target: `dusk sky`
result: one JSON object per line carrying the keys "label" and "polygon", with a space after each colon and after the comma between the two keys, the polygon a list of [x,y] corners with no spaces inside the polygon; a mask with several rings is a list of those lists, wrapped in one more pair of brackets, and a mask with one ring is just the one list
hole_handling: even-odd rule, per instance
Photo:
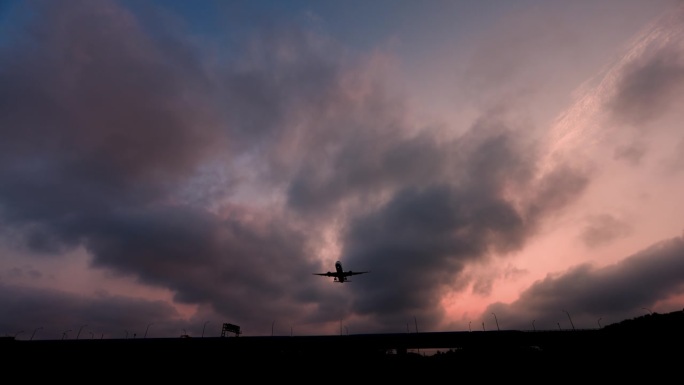
{"label": "dusk sky", "polygon": [[[4,0],[0,2],[0,334],[23,339],[218,337],[223,323],[239,324],[245,336],[596,328],[653,312],[666,313],[684,309],[684,2],[671,0],[489,0],[366,1]],[[314,274],[332,271],[338,259],[346,270],[369,271],[342,284]]]}

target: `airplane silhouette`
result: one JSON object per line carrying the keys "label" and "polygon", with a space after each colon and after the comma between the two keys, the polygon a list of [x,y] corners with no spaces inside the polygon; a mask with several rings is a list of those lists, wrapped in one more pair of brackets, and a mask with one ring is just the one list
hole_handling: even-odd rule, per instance
{"label": "airplane silhouette", "polygon": [[343,271],[342,265],[340,261],[335,261],[335,272],[319,273],[312,273],[315,275],[334,277],[334,282],[342,283],[347,282],[351,282],[347,277],[360,274],[368,273],[368,271],[356,272],[350,270],[348,271]]}

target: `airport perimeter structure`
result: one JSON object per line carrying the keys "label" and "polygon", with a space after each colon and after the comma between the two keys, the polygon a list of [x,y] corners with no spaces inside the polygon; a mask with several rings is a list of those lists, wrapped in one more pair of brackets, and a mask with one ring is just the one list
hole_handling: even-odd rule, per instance
{"label": "airport perimeter structure", "polygon": [[593,330],[539,331],[505,331],[440,332],[339,335],[309,336],[243,336],[192,338],[171,338],[36,340],[32,341],[8,339],[0,342],[0,349],[15,356],[35,359],[41,357],[52,359],[64,354],[80,359],[117,352],[133,359],[151,357],[170,359],[197,360],[200,356],[209,359],[216,354],[236,362],[251,359],[325,358],[372,359],[388,356],[404,356],[425,349],[435,349],[464,356],[494,356],[500,353],[521,356],[556,356],[573,354],[600,355],[662,350],[681,347],[683,333],[661,333],[657,330],[647,333],[623,333],[597,329]]}
{"label": "airport perimeter structure", "polygon": [[[666,372],[668,368],[677,368],[681,359],[679,352],[684,341],[684,311],[678,311],[667,314],[654,314],[597,329],[520,331],[510,330],[299,336],[244,336],[237,325],[228,324],[221,337],[93,339],[41,340],[19,340],[12,337],[0,337],[3,368],[15,369],[17,365],[51,365],[61,369],[75,365],[117,374],[119,369],[133,367],[172,379],[184,370],[200,368],[219,368],[227,370],[251,370],[253,376],[288,373],[295,369],[306,371],[320,370],[325,373],[338,363],[386,376],[392,373],[395,379],[403,379],[400,373],[450,373],[456,368],[475,369],[485,367],[488,375],[520,372],[518,377],[525,379],[539,367],[568,374],[603,372],[612,375],[620,371],[654,369],[647,373]],[[420,353],[428,348],[439,353],[426,356]],[[344,369],[339,369],[337,377],[344,378]]]}

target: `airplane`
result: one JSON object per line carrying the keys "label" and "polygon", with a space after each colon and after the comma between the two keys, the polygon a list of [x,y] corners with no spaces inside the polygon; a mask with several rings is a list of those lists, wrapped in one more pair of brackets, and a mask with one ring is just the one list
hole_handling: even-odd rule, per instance
{"label": "airplane", "polygon": [[347,277],[360,274],[368,273],[368,271],[356,272],[350,270],[348,271],[343,271],[342,265],[340,261],[335,261],[335,272],[319,273],[312,273],[315,275],[334,277],[334,282],[342,283],[347,282],[351,282]]}

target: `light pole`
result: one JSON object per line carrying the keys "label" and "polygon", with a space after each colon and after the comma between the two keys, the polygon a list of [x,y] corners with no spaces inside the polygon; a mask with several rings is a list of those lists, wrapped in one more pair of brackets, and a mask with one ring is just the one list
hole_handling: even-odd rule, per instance
{"label": "light pole", "polygon": [[483,321],[482,323],[483,331],[487,331],[485,329],[485,325]]}
{"label": "light pole", "polygon": [[496,317],[495,313],[492,312],[493,316],[494,316],[497,327],[497,330],[500,331],[497,317]]}
{"label": "light pole", "polygon": [[88,326],[86,325],[82,325],[79,329],[78,333],[77,334],[77,339],[76,337],[77,341],[79,337],[82,330],[85,326]]}
{"label": "light pole", "polygon": [[469,321],[469,331],[472,332],[471,326],[471,322],[473,321]]}
{"label": "light pole", "polygon": [[34,330],[30,339],[31,340],[32,340],[34,336],[37,331],[43,328],[44,327],[40,327],[35,329]]}
{"label": "light pole", "polygon": [[210,321],[206,321],[204,324],[202,334],[202,339],[204,336],[204,334],[206,326],[209,322]]}
{"label": "light pole", "polygon": [[533,331],[536,331],[535,325],[535,321],[537,320],[534,320],[532,321]]}
{"label": "light pole", "polygon": [[149,323],[146,328],[144,335],[144,338],[146,338],[149,328],[153,323]]}
{"label": "light pole", "polygon": [[600,320],[603,318],[600,317],[597,321],[599,328],[600,330],[601,326]]}
{"label": "light pole", "polygon": [[567,315],[569,319],[573,330],[575,330],[575,328],[571,318],[570,319],[570,314],[565,310],[563,310]]}
{"label": "light pole", "polygon": [[[417,335],[418,331],[417,320],[415,316],[414,317],[415,329]],[[420,351],[418,348],[418,353],[420,353]]]}

